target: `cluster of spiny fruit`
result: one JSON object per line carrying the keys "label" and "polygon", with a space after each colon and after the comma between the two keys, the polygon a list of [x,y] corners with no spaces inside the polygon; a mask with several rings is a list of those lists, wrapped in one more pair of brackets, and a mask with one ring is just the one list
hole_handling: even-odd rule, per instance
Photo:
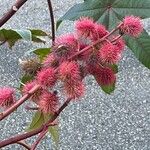
{"label": "cluster of spiny fruit", "polygon": [[[83,17],[76,21],[75,26],[75,33],[63,35],[57,38],[56,39],[52,48],[52,52],[47,56],[43,62],[42,67],[36,74],[34,80],[25,84],[22,90],[22,93],[25,94],[29,92],[35,85],[39,84],[41,88],[40,88],[29,98],[33,101],[38,105],[40,110],[44,113],[55,113],[58,107],[59,103],[59,99],[57,95],[53,88],[55,86],[56,82],[61,81],[63,84],[63,89],[65,94],[67,98],[71,98],[72,100],[79,99],[83,95],[85,90],[83,80],[85,76],[89,75],[93,75],[98,83],[102,86],[108,86],[114,84],[116,80],[116,76],[114,70],[112,69],[112,65],[117,64],[121,57],[122,52],[125,46],[125,43],[122,37],[124,34],[135,37],[139,36],[143,29],[141,21],[139,17],[127,16],[120,23],[117,28],[113,34],[107,30],[102,24],[94,22],[91,18]],[[14,92],[13,88],[0,88],[0,106],[6,108],[10,106],[15,103]],[[31,66],[34,62],[30,62]]]}

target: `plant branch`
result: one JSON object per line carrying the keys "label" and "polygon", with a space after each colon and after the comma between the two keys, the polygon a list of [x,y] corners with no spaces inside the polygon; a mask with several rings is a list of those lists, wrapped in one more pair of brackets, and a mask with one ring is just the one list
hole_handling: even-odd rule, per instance
{"label": "plant branch", "polygon": [[19,142],[15,142],[20,145],[21,145],[27,149],[27,150],[31,150],[30,146],[23,141],[17,141]]}
{"label": "plant branch", "polygon": [[123,35],[119,35],[111,41],[113,43],[120,39]]}
{"label": "plant branch", "polygon": [[13,144],[17,142],[28,138],[38,134],[43,131],[43,130],[51,125],[51,124],[59,115],[68,105],[70,102],[72,98],[68,98],[64,103],[58,110],[51,118],[51,119],[44,124],[44,125],[39,128],[26,133],[25,133],[12,137],[0,142],[0,148],[4,147],[8,145]]}
{"label": "plant branch", "polygon": [[44,137],[48,131],[49,126],[56,126],[58,124],[54,123],[53,124],[54,120],[52,123],[51,123],[47,126],[45,126],[45,128],[43,130],[40,134],[35,143],[32,145],[31,150],[35,150],[35,149],[38,145],[40,142]]}
{"label": "plant branch", "polygon": [[51,26],[52,38],[52,42],[56,41],[55,40],[55,23],[54,18],[53,9],[52,5],[51,0],[47,0],[49,10],[50,14],[51,22]]}
{"label": "plant branch", "polygon": [[2,120],[10,114],[15,110],[23,103],[35,93],[40,87],[40,85],[37,85],[35,86],[26,94],[17,101],[10,107],[4,111],[5,112],[0,113],[0,122]]}
{"label": "plant branch", "polygon": [[44,137],[48,131],[48,128],[44,129],[43,130],[40,134],[35,143],[32,145],[31,150],[35,150],[37,146]]}
{"label": "plant branch", "polygon": [[5,14],[4,15],[0,20],[0,28],[2,26],[15,14],[19,9],[27,0],[17,0],[15,4],[12,6],[10,10],[7,10],[9,11]]}

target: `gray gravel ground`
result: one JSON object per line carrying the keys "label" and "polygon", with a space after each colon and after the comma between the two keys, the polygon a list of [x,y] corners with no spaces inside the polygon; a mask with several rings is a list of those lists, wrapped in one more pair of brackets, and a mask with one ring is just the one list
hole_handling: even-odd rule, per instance
{"label": "gray gravel ground", "polygon": [[[119,70],[117,88],[114,93],[110,96],[103,93],[96,83],[93,78],[90,77],[86,78],[86,86],[87,84],[86,94],[81,101],[72,103],[62,114],[60,118],[60,142],[59,149],[62,150],[150,150],[150,71],[138,62],[130,50],[125,50],[122,60],[119,65]],[[45,0],[29,0],[23,7],[5,26],[8,28],[41,28],[48,31],[50,27],[48,11]],[[31,49],[33,45],[26,42],[20,42],[11,50],[5,45],[0,47],[0,81],[1,86],[8,85],[16,87],[18,84],[18,77],[22,73],[18,67],[18,59],[23,58],[26,51]],[[8,137],[23,131],[30,121],[32,112],[27,112],[22,106],[12,115],[0,123],[0,140]],[[64,14],[71,5],[82,1],[78,0],[58,0],[53,2],[54,4],[54,11],[57,19]],[[0,16],[10,7],[14,0],[0,0]],[[49,150],[53,149],[50,139],[46,138],[38,148],[38,150]],[[72,31],[72,24],[70,27],[70,22],[65,22],[58,31],[59,34]],[[2,150],[19,150],[23,148],[16,145],[12,145]],[[150,31],[150,20],[145,20],[145,28]],[[34,47],[44,46],[42,45],[34,45]]]}

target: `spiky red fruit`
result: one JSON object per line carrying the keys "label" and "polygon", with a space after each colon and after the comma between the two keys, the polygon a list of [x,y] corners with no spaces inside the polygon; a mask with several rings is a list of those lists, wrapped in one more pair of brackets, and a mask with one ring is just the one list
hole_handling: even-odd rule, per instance
{"label": "spiky red fruit", "polygon": [[102,63],[107,64],[114,64],[118,63],[119,59],[120,61],[121,55],[119,50],[118,52],[118,48],[114,45],[111,43],[107,43],[103,45],[102,45],[101,49],[99,51],[99,57]]}
{"label": "spiky red fruit", "polygon": [[73,99],[79,98],[79,97],[83,96],[84,92],[84,85],[81,81],[73,82],[71,81],[73,80],[67,80],[64,84],[64,90],[66,91],[64,91],[68,97],[72,98]]}
{"label": "spiky red fruit", "polygon": [[107,68],[102,68],[104,69],[101,69],[98,75],[95,75],[97,82],[100,83],[100,84],[105,86],[106,85],[111,85],[115,82],[116,78],[115,75],[111,69]]}
{"label": "spiky red fruit", "polygon": [[59,76],[62,81],[64,81],[68,80],[68,79],[73,81],[76,82],[76,81],[81,79],[80,74],[79,65],[74,61],[71,62],[67,61],[65,62],[64,62],[60,65],[59,72]]}
{"label": "spiky red fruit", "polygon": [[116,77],[113,71],[109,68],[103,68],[97,65],[98,66],[94,66],[91,70],[93,71],[91,73],[93,74],[96,80],[100,85],[104,86],[108,86],[114,84],[116,80]]}
{"label": "spiky red fruit", "polygon": [[4,87],[6,88],[0,88],[0,106],[6,108],[10,106],[15,102],[14,93],[14,89],[13,89],[9,87]]}
{"label": "spiky red fruit", "polygon": [[54,56],[61,62],[67,60],[67,59],[78,51],[78,42],[74,35],[72,34],[66,34],[68,35],[63,35],[59,37],[55,40],[55,45],[53,51],[54,49]]}
{"label": "spiky red fruit", "polygon": [[117,40],[117,42],[116,40],[114,44],[118,50],[119,53],[120,51],[120,53],[124,50],[125,46],[125,43],[123,39],[121,38]]}
{"label": "spiky red fruit", "polygon": [[57,110],[58,106],[59,103],[58,98],[56,95],[56,94],[48,92],[49,91],[44,91],[40,97],[39,104],[38,102],[39,107],[42,111],[44,113],[50,113],[54,114]]}
{"label": "spiky red fruit", "polygon": [[74,99],[78,98],[83,95],[84,91],[84,86],[81,80],[79,65],[75,62],[74,61],[70,62],[64,62],[60,65],[59,72],[59,76],[62,81],[63,81],[64,85],[64,89],[67,96]]}
{"label": "spiky red fruit", "polygon": [[87,17],[84,17],[80,18],[80,19],[76,21],[75,26],[77,33],[78,36],[81,37],[79,36],[83,37],[88,38],[86,37],[91,37],[91,36],[95,31],[95,25],[93,20]]}
{"label": "spiky red fruit", "polygon": [[143,26],[140,18],[139,17],[131,16],[126,16],[123,20],[123,24],[121,25],[120,30],[124,33],[130,36],[137,37],[140,35],[143,30]]}
{"label": "spiky red fruit", "polygon": [[58,61],[54,55],[53,53],[52,53],[48,55],[45,59],[43,63],[45,67],[56,67],[58,65]]}
{"label": "spiky red fruit", "polygon": [[57,78],[56,77],[55,70],[54,69],[49,67],[50,68],[43,69],[40,71],[38,73],[36,79],[37,77],[37,82],[43,86],[47,86],[50,87],[54,86],[54,85],[56,82]]}
{"label": "spiky red fruit", "polygon": [[74,48],[77,47],[78,43],[77,39],[75,38],[74,34],[64,34],[66,35],[62,35],[57,38],[56,37],[55,44],[58,45],[64,44],[65,46],[65,44],[69,45]]}
{"label": "spiky red fruit", "polygon": [[95,29],[95,33],[94,31],[92,35],[92,40],[96,41],[97,40],[105,36],[108,32],[105,27],[101,24],[95,23],[95,27],[94,25]]}

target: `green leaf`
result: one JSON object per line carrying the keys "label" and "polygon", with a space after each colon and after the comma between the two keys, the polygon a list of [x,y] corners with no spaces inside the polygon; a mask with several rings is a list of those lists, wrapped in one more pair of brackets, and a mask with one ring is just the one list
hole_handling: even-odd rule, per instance
{"label": "green leaf", "polygon": [[11,48],[17,41],[22,39],[27,41],[40,42],[45,43],[45,40],[42,39],[41,36],[48,36],[47,33],[41,30],[29,30],[31,29],[27,30],[23,30],[11,29],[0,29],[0,41],[3,42],[8,42],[9,47]]}
{"label": "green leaf", "polygon": [[45,32],[41,30],[37,29],[28,29],[31,31],[32,35],[41,36],[46,36],[49,35]]}
{"label": "green leaf", "polygon": [[43,37],[48,36],[51,40],[51,36],[47,33],[41,30],[37,29],[28,29],[30,30],[32,34],[32,38],[34,42],[41,43],[41,42],[45,44],[47,42],[45,40],[40,37]]}
{"label": "green leaf", "polygon": [[62,21],[65,20],[71,20],[73,21],[80,18],[82,16],[87,16],[92,18],[96,21],[101,22],[105,25],[110,29],[109,26],[112,28],[112,26],[116,26],[116,25],[120,19],[127,15],[134,15],[139,16],[142,18],[146,18],[150,17],[150,0],[85,0],[83,3],[77,4],[70,8],[66,14],[58,20],[57,24],[57,28],[58,28]]}
{"label": "green leaf", "polygon": [[132,15],[139,16],[144,19],[145,18],[149,18],[150,16],[150,0],[143,0],[145,1],[141,0],[116,0],[113,4],[113,11],[119,15],[123,16],[128,15]]}
{"label": "green leaf", "polygon": [[108,94],[111,94],[115,89],[115,84],[111,84],[113,85],[103,86],[101,84],[101,87],[104,92]]}
{"label": "green leaf", "polygon": [[44,116],[42,112],[41,111],[37,111],[34,115],[32,119],[32,121],[30,125],[27,130],[28,131],[32,131],[32,130],[40,128],[44,122]]}
{"label": "green leaf", "polygon": [[17,32],[15,33],[18,33],[20,35],[23,40],[31,41],[32,39],[31,31],[29,30],[19,30],[15,29],[17,30],[13,30]]}
{"label": "green leaf", "polygon": [[56,147],[58,147],[59,139],[59,129],[58,125],[54,125],[56,126],[50,126],[48,130],[50,134],[52,137],[52,138],[56,145]]}
{"label": "green leaf", "polygon": [[131,49],[140,62],[148,68],[150,69],[150,37],[146,31],[144,31],[141,35],[141,36],[137,38],[127,37],[125,38],[127,46]]}
{"label": "green leaf", "polygon": [[28,51],[26,54],[30,54],[32,52],[38,56],[41,61],[51,52],[51,48],[38,48],[40,49],[36,49]]}
{"label": "green leaf", "polygon": [[112,70],[115,74],[118,73],[118,66],[115,64],[111,64],[113,65],[107,66],[112,69]]}
{"label": "green leaf", "polygon": [[[32,130],[40,128],[41,126],[49,120],[50,120],[50,119],[52,116],[52,114],[44,114],[40,111],[37,111],[34,116],[33,115],[32,121],[30,125],[27,130],[28,131],[32,131]],[[49,126],[48,131],[49,132],[51,136],[53,141],[54,141],[56,145],[56,149],[58,147],[59,139],[59,134],[58,125],[54,125],[56,126]]]}
{"label": "green leaf", "polygon": [[23,85],[28,82],[32,80],[33,78],[33,76],[29,75],[24,75],[20,80],[20,88],[18,89],[22,89]]}
{"label": "green leaf", "polygon": [[0,32],[0,41],[5,42],[3,41],[8,42],[9,46],[12,47],[15,43],[17,41],[22,38],[16,31],[9,29],[11,30],[1,29]]}
{"label": "green leaf", "polygon": [[36,42],[37,43],[41,43],[45,44],[46,43],[45,39],[44,39],[40,37],[40,38],[34,35],[32,35],[32,41]]}

